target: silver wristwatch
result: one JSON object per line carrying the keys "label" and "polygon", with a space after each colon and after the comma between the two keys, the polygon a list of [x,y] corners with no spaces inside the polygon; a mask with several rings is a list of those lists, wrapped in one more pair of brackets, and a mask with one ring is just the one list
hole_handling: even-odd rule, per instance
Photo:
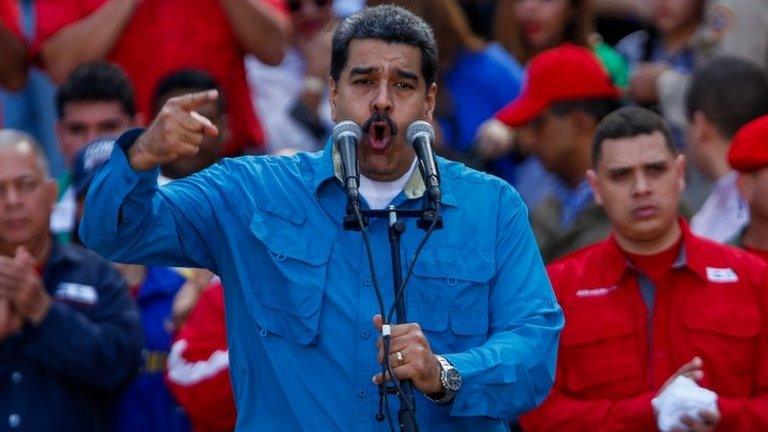
{"label": "silver wristwatch", "polygon": [[460,390],[462,383],[462,378],[460,372],[446,359],[442,356],[436,354],[436,358],[440,367],[440,379],[443,391],[441,393],[433,394],[427,394],[426,397],[438,404],[446,404],[452,401],[456,394]]}

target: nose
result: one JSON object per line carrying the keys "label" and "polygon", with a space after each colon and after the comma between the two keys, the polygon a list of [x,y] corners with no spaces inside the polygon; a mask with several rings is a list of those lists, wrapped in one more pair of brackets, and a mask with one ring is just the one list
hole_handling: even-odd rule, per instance
{"label": "nose", "polygon": [[390,90],[389,84],[386,80],[382,80],[378,87],[374,98],[372,102],[372,108],[374,112],[390,113],[392,111],[393,105],[391,89]]}
{"label": "nose", "polygon": [[634,185],[634,191],[633,191],[635,195],[648,195],[651,191],[651,187],[650,182],[647,176],[643,172],[638,172],[636,175]]}

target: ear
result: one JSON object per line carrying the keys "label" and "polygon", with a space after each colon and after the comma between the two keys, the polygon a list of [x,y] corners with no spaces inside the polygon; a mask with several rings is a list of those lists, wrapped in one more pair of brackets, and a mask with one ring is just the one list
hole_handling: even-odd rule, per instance
{"label": "ear", "polygon": [[700,146],[706,145],[711,139],[711,124],[702,111],[695,111],[690,125],[690,138],[693,145]]}
{"label": "ear", "polygon": [[336,101],[337,103],[338,91],[338,86],[335,80],[331,77],[328,78],[329,100],[331,111],[331,117],[334,122],[338,122],[337,106]]}
{"label": "ear", "polygon": [[432,84],[426,93],[425,102],[426,111],[425,114],[426,120],[432,121],[433,117],[433,113],[435,108],[436,102],[437,83],[433,83]]}
{"label": "ear", "polygon": [[592,169],[588,169],[586,173],[586,178],[589,184],[593,191],[594,202],[598,205],[603,205],[603,200],[600,194],[598,187],[599,181],[598,181],[596,172]]}
{"label": "ear", "polygon": [[686,160],[684,155],[680,154],[675,157],[675,167],[678,177],[678,187],[680,192],[684,191],[686,186],[685,178],[686,168]]}
{"label": "ear", "polygon": [[739,172],[737,178],[736,185],[740,195],[747,203],[751,203],[754,197],[755,191],[755,183],[754,178],[751,174],[747,173],[743,173]]}

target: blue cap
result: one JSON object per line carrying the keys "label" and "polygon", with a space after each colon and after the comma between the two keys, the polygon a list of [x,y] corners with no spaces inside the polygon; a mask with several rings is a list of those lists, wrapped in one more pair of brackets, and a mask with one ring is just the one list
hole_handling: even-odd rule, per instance
{"label": "blue cap", "polygon": [[103,138],[91,142],[75,154],[72,178],[72,182],[77,198],[86,194],[96,172],[109,158],[112,152],[116,140],[112,138]]}

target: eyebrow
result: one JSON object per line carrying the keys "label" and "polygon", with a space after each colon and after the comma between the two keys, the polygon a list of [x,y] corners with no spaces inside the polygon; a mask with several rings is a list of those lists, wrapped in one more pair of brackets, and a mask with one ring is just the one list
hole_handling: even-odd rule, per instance
{"label": "eyebrow", "polygon": [[396,70],[396,75],[402,78],[409,79],[409,80],[418,81],[418,75],[412,72],[399,69]]}
{"label": "eyebrow", "polygon": [[371,66],[372,67],[353,67],[350,71],[350,76],[357,75],[367,75],[372,73],[376,70],[375,68]]}
{"label": "eyebrow", "polygon": [[[627,172],[633,170],[637,166],[619,166],[615,167],[608,167],[606,171],[612,174],[617,174]],[[664,160],[657,160],[640,165],[640,168],[647,168],[651,167],[655,168],[659,167],[665,167],[669,165],[668,161]]]}

